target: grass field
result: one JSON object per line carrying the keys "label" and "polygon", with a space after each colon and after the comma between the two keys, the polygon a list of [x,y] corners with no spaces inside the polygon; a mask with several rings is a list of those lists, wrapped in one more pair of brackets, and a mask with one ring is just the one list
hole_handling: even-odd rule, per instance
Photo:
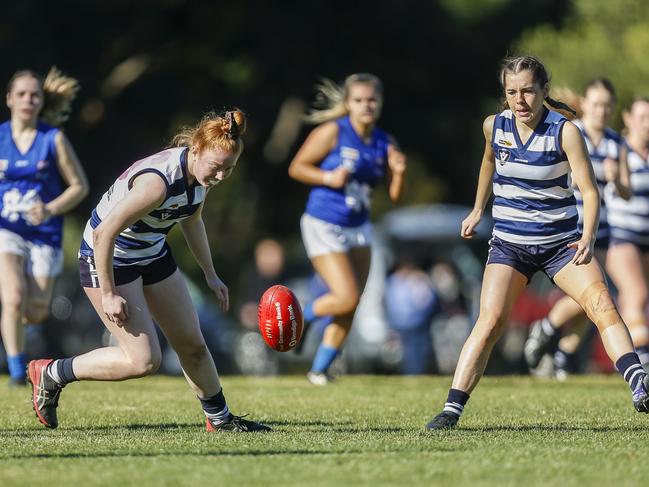
{"label": "grass field", "polygon": [[226,377],[223,381],[228,402],[236,414],[248,413],[276,429],[271,434],[207,434],[204,429],[200,407],[181,378],[156,377],[120,383],[87,383],[70,385],[61,395],[58,430],[51,431],[41,428],[31,410],[27,390],[5,389],[0,396],[0,485],[115,485],[199,485],[248,486],[443,485],[641,485],[647,480],[649,449],[649,416],[639,415],[631,407],[629,390],[619,377],[584,376],[561,383],[523,377],[485,379],[474,393],[458,431],[430,433],[422,427],[441,407],[451,379],[431,377],[419,378],[349,376],[326,388],[314,388],[301,377],[267,378]]}

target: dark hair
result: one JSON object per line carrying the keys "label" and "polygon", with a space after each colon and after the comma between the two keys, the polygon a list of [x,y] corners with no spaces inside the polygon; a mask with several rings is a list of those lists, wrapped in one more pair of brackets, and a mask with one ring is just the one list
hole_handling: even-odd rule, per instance
{"label": "dark hair", "polygon": [[[505,77],[507,73],[516,74],[526,70],[531,72],[534,82],[539,84],[542,89],[550,83],[550,77],[545,67],[540,60],[530,55],[525,56],[507,57],[502,60],[499,73],[499,78],[503,91],[505,88]],[[576,117],[576,111],[568,105],[552,98],[549,95],[545,97],[545,103],[557,111],[559,111],[571,118]]]}
{"label": "dark hair", "polygon": [[617,97],[615,89],[612,83],[607,78],[602,77],[598,78],[595,78],[586,83],[583,90],[584,97],[589,89],[593,87],[599,87],[603,88],[608,91],[611,96],[613,100],[617,100]]}

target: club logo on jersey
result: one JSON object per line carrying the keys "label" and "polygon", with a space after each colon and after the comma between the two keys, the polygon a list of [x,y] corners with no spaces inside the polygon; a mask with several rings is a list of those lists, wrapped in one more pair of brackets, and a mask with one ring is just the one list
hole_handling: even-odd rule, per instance
{"label": "club logo on jersey", "polygon": [[8,169],[9,161],[6,159],[0,159],[0,171],[5,171]]}
{"label": "club logo on jersey", "polygon": [[343,146],[340,151],[341,161],[342,159],[341,165],[351,173],[355,173],[357,162],[361,157],[360,153],[357,149]]}
{"label": "club logo on jersey", "polygon": [[497,144],[508,147],[512,147],[513,145],[513,143],[507,140],[503,139],[499,139]]}
{"label": "club logo on jersey", "polygon": [[499,149],[498,152],[498,156],[500,164],[504,166],[505,162],[509,160],[511,153],[508,149]]}
{"label": "club logo on jersey", "polygon": [[36,165],[37,170],[42,170],[48,167],[49,163],[47,160],[39,160]]}
{"label": "club logo on jersey", "polygon": [[162,213],[161,211],[160,218],[162,220],[166,220],[170,218],[172,214],[172,212],[168,211],[163,211]]}

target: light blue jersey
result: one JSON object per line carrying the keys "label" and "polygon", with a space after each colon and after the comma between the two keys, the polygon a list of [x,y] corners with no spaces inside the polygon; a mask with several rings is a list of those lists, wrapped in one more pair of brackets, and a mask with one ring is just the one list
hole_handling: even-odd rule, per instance
{"label": "light blue jersey", "polygon": [[368,221],[371,202],[372,190],[380,179],[384,178],[387,159],[387,149],[389,142],[387,134],[377,127],[375,127],[367,144],[362,140],[352,127],[349,117],[347,116],[336,120],[339,129],[337,142],[334,148],[325,158],[319,166],[323,171],[331,171],[342,165],[350,171],[350,177],[344,188],[335,189],[324,186],[316,186],[312,188],[307,202],[306,213],[323,221],[346,227],[357,227]]}
{"label": "light blue jersey", "polygon": [[0,127],[0,227],[20,235],[23,239],[38,244],[44,244],[56,248],[61,248],[63,216],[55,216],[38,225],[34,225],[29,219],[27,213],[34,203],[40,201],[47,203],[59,196],[64,191],[64,183],[58,170],[55,137],[59,133],[58,129],[41,122],[36,126],[36,135],[29,149],[24,154],[18,149],[13,139],[10,122],[4,122]]}
{"label": "light blue jersey", "polygon": [[569,163],[560,143],[561,130],[567,119],[558,113],[544,108],[544,114],[526,143],[522,143],[515,124],[515,119],[511,110],[506,110],[495,116],[491,143],[495,154],[495,173],[493,179],[493,192],[495,196],[492,212],[494,223],[493,234],[504,241],[520,244],[532,245],[547,244],[568,238],[577,234],[578,213],[571,183]]}
{"label": "light blue jersey", "polygon": [[154,173],[159,175],[167,184],[167,194],[165,200],[155,209],[122,231],[115,240],[113,259],[113,266],[146,265],[166,255],[168,251],[166,236],[175,224],[184,220],[196,212],[206,196],[206,189],[196,182],[190,186],[187,179],[187,148],[182,147],[165,150],[134,163],[120,176],[103,196],[86,224],[79,254],[86,257],[93,256],[93,231],[110,212],[128,193],[135,178],[144,173]]}
{"label": "light blue jersey", "polygon": [[627,145],[628,152],[627,161],[629,167],[632,196],[627,202],[621,198],[611,186],[607,187],[605,195],[608,208],[608,219],[611,229],[611,237],[626,240],[641,245],[649,245],[649,160],[643,157]]}
{"label": "light blue jersey", "polygon": [[[608,158],[613,160],[619,163],[619,157],[621,138],[616,132],[609,128],[605,128],[602,137],[597,145],[591,140],[586,132],[582,122],[579,119],[572,122],[580,129],[585,140],[589,156],[591,161],[600,195],[601,203],[597,236],[597,241],[604,241],[610,237],[610,231],[607,214],[607,209],[604,194],[607,183],[605,176],[603,161]],[[579,229],[582,230],[583,220],[583,201],[578,188],[574,189],[579,215]]]}

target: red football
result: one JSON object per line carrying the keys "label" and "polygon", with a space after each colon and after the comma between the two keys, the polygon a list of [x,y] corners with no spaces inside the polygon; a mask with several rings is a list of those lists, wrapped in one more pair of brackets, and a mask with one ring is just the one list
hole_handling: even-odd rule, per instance
{"label": "red football", "polygon": [[274,285],[265,291],[259,302],[258,311],[258,325],[260,333],[268,346],[277,351],[284,352],[293,349],[301,339],[303,331],[303,317],[301,307],[294,293],[287,287],[280,285]]}

